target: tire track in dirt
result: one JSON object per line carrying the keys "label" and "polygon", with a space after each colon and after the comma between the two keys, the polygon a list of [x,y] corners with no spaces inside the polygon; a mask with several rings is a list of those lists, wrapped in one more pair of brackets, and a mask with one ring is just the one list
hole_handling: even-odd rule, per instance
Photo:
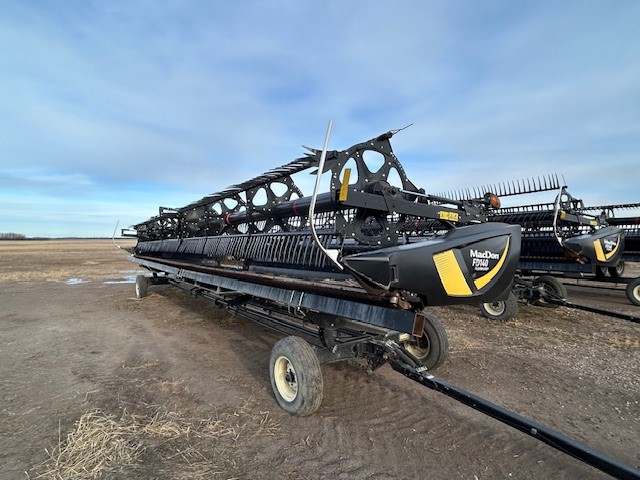
{"label": "tire track in dirt", "polygon": [[[445,457],[448,464],[457,456],[465,456],[465,461],[453,466],[453,470],[442,476],[433,475],[429,478],[450,478],[454,474],[467,478],[493,476],[519,472],[518,478],[538,478],[550,464],[561,479],[563,471],[575,473],[575,468],[585,470],[583,466],[567,465],[561,455],[444,397],[428,392],[424,393],[412,383],[396,377],[394,372],[384,371],[368,376],[358,369],[341,365],[333,371],[325,372],[326,399],[318,414],[321,418],[320,429],[312,428],[316,434],[309,439],[310,448],[295,451],[300,470],[322,472],[327,476],[310,478],[336,478],[346,471],[355,478],[423,478],[429,469],[440,470],[439,464]],[[486,449],[478,454],[478,445],[486,445]],[[586,478],[598,478],[585,471]],[[497,466],[496,461],[504,465]]]}
{"label": "tire track in dirt", "polygon": [[[452,466],[457,474],[468,477],[499,473],[506,475],[515,471],[523,478],[536,478],[552,465],[552,471],[562,479],[565,472],[583,470],[587,478],[599,478],[587,467],[567,463],[563,456],[444,397],[428,391],[385,368],[371,375],[365,374],[361,365],[354,363],[324,365],[325,397],[318,415],[304,419],[290,418],[280,412],[272,412],[284,426],[295,424],[296,430],[304,424],[314,434],[300,439],[285,434],[266,445],[265,458],[278,450],[295,452],[295,464],[284,455],[279,464],[284,470],[309,474],[308,478],[354,478],[398,478],[421,477],[430,465],[436,470],[443,456],[471,454],[471,462],[461,462]],[[251,379],[262,388],[247,388],[254,393],[259,390],[257,400],[272,408],[276,404],[269,387],[268,358],[271,346],[280,338],[245,320],[224,324],[211,319],[209,323],[197,323],[198,328],[204,327],[212,342],[220,342],[219,331],[227,338],[225,345],[236,354],[229,360],[229,354],[215,356],[216,368],[224,367],[227,362],[240,362]],[[187,307],[194,315],[209,314],[196,307]],[[486,445],[481,454],[477,454],[479,445]],[[496,459],[500,459],[504,467],[496,467]],[[254,460],[259,463],[262,456],[257,455]]]}

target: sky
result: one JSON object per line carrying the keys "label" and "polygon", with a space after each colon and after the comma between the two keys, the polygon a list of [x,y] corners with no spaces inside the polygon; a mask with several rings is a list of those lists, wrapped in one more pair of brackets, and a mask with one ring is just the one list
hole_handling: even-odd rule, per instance
{"label": "sky", "polygon": [[[413,183],[432,193],[550,174],[563,175],[571,193],[591,205],[640,202],[640,2],[633,0],[591,1],[324,0],[296,1],[68,1],[6,0],[0,12],[0,231],[51,237],[111,237],[116,224],[125,228],[157,214],[159,206],[179,207],[302,156],[302,144],[321,148],[329,119],[334,122],[329,148],[341,150],[387,131],[413,124],[392,139],[393,148]],[[302,191],[310,196],[311,181],[303,180]]]}

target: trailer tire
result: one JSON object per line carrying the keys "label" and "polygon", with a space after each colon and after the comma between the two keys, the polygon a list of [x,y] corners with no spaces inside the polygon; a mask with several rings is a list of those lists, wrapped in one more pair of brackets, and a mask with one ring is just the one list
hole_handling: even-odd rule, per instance
{"label": "trailer tire", "polygon": [[135,281],[135,286],[136,298],[140,299],[146,297],[148,293],[149,280],[146,276],[142,275],[137,275]]}
{"label": "trailer tire", "polygon": [[597,266],[595,266],[595,271],[594,271],[596,279],[604,279],[606,276],[607,271],[607,267]]}
{"label": "trailer tire", "polygon": [[[551,276],[543,275],[533,281],[533,286],[540,286],[549,294],[559,300],[566,299],[567,295],[566,287],[557,279]],[[551,308],[556,308],[561,305],[546,301],[542,298],[540,298],[535,301],[535,305]]]}
{"label": "trailer tire", "polygon": [[479,307],[482,315],[483,316],[492,320],[506,320],[515,317],[518,311],[518,306],[517,299],[513,292],[509,292],[507,300],[494,302],[480,303]]}
{"label": "trailer tire", "polygon": [[608,271],[611,277],[614,278],[619,278],[623,276],[625,269],[625,265],[624,261],[620,261],[615,267],[608,267]]}
{"label": "trailer tire", "polygon": [[631,280],[628,284],[626,288],[626,293],[627,297],[632,304],[640,306],[640,277],[636,277],[635,279]]}
{"label": "trailer tire", "polygon": [[323,379],[320,363],[313,347],[300,337],[290,336],[278,341],[272,349],[270,357],[270,369],[271,385],[278,404],[287,412],[293,415],[304,416],[312,414],[320,407],[323,396]]}
{"label": "trailer tire", "polygon": [[441,365],[447,359],[449,346],[447,334],[444,328],[437,318],[423,313],[426,319],[424,324],[422,336],[417,340],[408,342],[403,345],[413,356],[420,360],[423,365],[429,370],[435,369]]}

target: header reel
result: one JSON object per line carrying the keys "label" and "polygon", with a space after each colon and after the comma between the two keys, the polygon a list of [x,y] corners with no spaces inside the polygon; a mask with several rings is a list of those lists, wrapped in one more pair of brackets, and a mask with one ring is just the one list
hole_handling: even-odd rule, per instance
{"label": "header reel", "polygon": [[[306,155],[278,168],[177,209],[161,209],[159,215],[134,226],[139,240],[136,254],[237,270],[268,271],[276,275],[291,275],[305,278],[322,273],[333,277],[347,272],[365,289],[411,309],[433,304],[472,303],[505,296],[516,267],[520,243],[520,232],[511,226],[486,223],[489,209],[499,206],[499,198],[487,191],[478,198],[452,199],[428,194],[410,181],[392,149],[390,140],[397,131],[389,131],[373,139],[354,145],[346,150],[325,152],[323,171],[330,175],[330,191],[304,197],[291,175],[308,170],[317,173],[323,152],[309,148]],[[476,251],[489,256],[486,260],[471,256]],[[334,251],[337,257],[328,261],[327,254]]]}

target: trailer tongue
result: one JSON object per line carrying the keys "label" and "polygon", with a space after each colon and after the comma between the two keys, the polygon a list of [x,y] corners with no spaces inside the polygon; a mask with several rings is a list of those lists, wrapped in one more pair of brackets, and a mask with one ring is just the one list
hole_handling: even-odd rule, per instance
{"label": "trailer tongue", "polygon": [[423,371],[417,367],[401,361],[390,361],[392,368],[418,383],[448,396],[468,406],[541,441],[550,446],[565,453],[618,479],[640,479],[640,469],[636,468],[609,456],[603,454],[563,434],[515,413]]}
{"label": "trailer tongue", "polygon": [[[139,276],[136,281],[137,296],[144,297],[150,284],[169,283],[288,336],[273,346],[270,363],[271,383],[277,403],[290,414],[308,415],[320,408],[323,390],[321,364],[356,358],[365,359],[372,371],[387,363],[407,377],[471,406],[619,478],[640,478],[639,471],[443,381],[428,373],[444,361],[448,348],[447,334],[436,318],[428,312],[428,306],[490,302],[507,299],[520,254],[520,226],[487,221],[488,212],[500,203],[489,191],[476,199],[454,200],[427,194],[410,182],[388,142],[395,132],[389,132],[340,152],[327,152],[328,135],[323,148],[253,179],[178,209],[161,208],[158,216],[133,226],[138,243],[130,260],[151,271],[151,277]],[[330,192],[319,193],[316,187],[311,197],[303,197],[292,176],[308,169],[331,174]]]}

